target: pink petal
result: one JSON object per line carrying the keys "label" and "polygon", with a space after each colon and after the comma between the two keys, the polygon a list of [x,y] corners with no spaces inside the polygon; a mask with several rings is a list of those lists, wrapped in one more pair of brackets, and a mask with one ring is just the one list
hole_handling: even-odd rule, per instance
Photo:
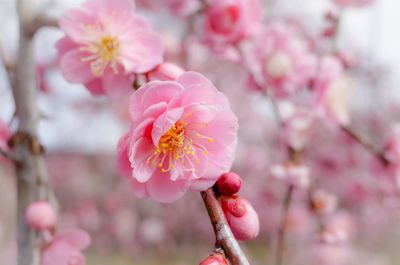
{"label": "pink petal", "polygon": [[83,26],[93,24],[96,20],[92,13],[86,9],[81,7],[77,7],[69,10],[60,18],[59,23],[61,29],[66,32],[67,35],[75,42],[79,43],[83,43],[87,38],[87,33],[86,35]]}
{"label": "pink petal", "polygon": [[133,145],[131,151],[130,159],[131,163],[134,167],[133,175],[136,180],[141,183],[147,182],[152,176],[157,166],[152,164],[151,161],[148,161],[149,156],[153,153],[155,148],[151,141],[147,138],[139,138]]}
{"label": "pink petal", "polygon": [[97,78],[85,84],[85,86],[93,96],[105,95],[105,91],[103,89],[102,83],[100,78]]}
{"label": "pink petal", "polygon": [[146,188],[146,184],[138,182],[136,179],[133,178],[129,181],[131,181],[131,186],[136,196],[138,196],[140,198],[144,198],[149,196],[147,191]]}
{"label": "pink petal", "polygon": [[69,230],[65,230],[58,234],[55,240],[59,240],[64,242],[70,245],[82,250],[87,248],[91,243],[91,239],[89,234],[85,231],[80,229],[67,229]]}
{"label": "pink petal", "polygon": [[88,63],[81,60],[82,56],[80,50],[76,49],[67,53],[61,58],[60,65],[61,70],[66,80],[72,83],[77,83],[84,84],[89,82],[95,79],[91,71]]}
{"label": "pink petal", "polygon": [[117,147],[117,161],[118,167],[120,174],[127,177],[131,177],[132,175],[132,169],[133,171],[131,164],[129,160],[128,152],[128,148],[130,145],[130,133],[129,131],[123,135],[119,141]]}
{"label": "pink petal", "polygon": [[182,179],[174,181],[170,180],[168,173],[163,173],[158,169],[153,176],[146,185],[149,196],[153,199],[159,202],[166,203],[170,203],[175,201],[182,197],[190,185],[190,181]]}
{"label": "pink petal", "polygon": [[122,68],[116,75],[109,67],[104,73],[102,77],[102,83],[104,91],[110,96],[115,97],[122,97],[120,96],[126,95],[133,91],[133,87],[132,87],[134,79],[134,75],[127,75],[122,72]]}
{"label": "pink petal", "polygon": [[65,36],[58,41],[57,40],[56,47],[61,57],[66,53],[71,50],[78,48],[79,46],[75,43],[68,37]]}
{"label": "pink petal", "polygon": [[154,146],[157,146],[161,137],[180,119],[184,110],[183,108],[177,108],[175,109],[169,110],[167,111],[156,119],[153,125],[152,136],[152,138]]}

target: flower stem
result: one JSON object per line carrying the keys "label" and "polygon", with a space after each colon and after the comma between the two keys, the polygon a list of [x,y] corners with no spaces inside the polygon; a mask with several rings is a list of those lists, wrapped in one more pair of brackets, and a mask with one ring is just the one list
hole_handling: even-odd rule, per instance
{"label": "flower stem", "polygon": [[208,189],[208,190],[201,192],[201,195],[209,216],[211,223],[213,227],[216,238],[216,248],[222,248],[227,258],[228,258],[232,265],[250,265],[250,264],[235,238],[228,224],[224,214],[221,206],[212,188]]}

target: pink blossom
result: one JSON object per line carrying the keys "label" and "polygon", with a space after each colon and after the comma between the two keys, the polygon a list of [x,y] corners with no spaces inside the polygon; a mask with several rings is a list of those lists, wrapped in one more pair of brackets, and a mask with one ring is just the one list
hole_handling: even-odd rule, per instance
{"label": "pink blossom", "polygon": [[241,177],[237,174],[232,172],[228,172],[223,174],[222,174],[216,183],[216,186],[221,194],[230,196],[235,194],[238,193],[241,187],[242,181]]}
{"label": "pink blossom", "polygon": [[214,253],[202,261],[201,261],[199,265],[228,265],[228,261],[227,260],[222,254],[218,253]]}
{"label": "pink blossom", "polygon": [[327,192],[327,191],[320,189],[314,192],[311,197],[311,201],[313,208],[317,213],[324,214],[328,214],[334,212],[337,206],[337,197],[332,194]]}
{"label": "pink blossom", "polygon": [[399,164],[400,160],[400,124],[395,124],[391,129],[390,134],[387,140],[386,141],[384,149],[385,154],[389,160],[393,162],[393,164]]}
{"label": "pink blossom", "polygon": [[230,198],[226,200],[223,200],[222,205],[226,218],[231,229],[236,239],[241,240],[249,240],[254,239],[258,235],[260,227],[258,215],[249,201],[241,198]]}
{"label": "pink blossom", "polygon": [[299,165],[291,163],[287,163],[285,164],[281,164],[275,165],[271,167],[270,173],[272,177],[278,180],[284,181],[286,184],[295,186],[296,187],[305,188],[309,186],[310,182],[310,168],[303,165]]}
{"label": "pink blossom", "polygon": [[258,0],[210,0],[208,3],[205,15],[205,29],[206,39],[215,44],[234,44],[244,39],[255,35],[260,30],[262,19],[262,11],[261,2]]}
{"label": "pink blossom", "polygon": [[60,28],[67,34],[57,44],[60,61],[60,68],[66,80],[72,83],[83,84],[94,95],[106,94],[116,96],[127,93],[130,89],[136,73],[144,73],[152,69],[162,62],[163,50],[161,38],[152,30],[144,19],[134,14],[135,9],[132,1],[128,0],[88,0],[80,7],[74,8],[66,12],[60,20]]}
{"label": "pink blossom", "polygon": [[164,3],[172,13],[173,14],[177,16],[184,17],[192,14],[199,10],[201,6],[199,0],[163,0]]}
{"label": "pink blossom", "polygon": [[25,215],[25,219],[28,225],[32,228],[38,230],[52,229],[56,224],[57,218],[56,212],[49,202],[45,201],[37,201],[30,204],[26,210]]}
{"label": "pink blossom", "polygon": [[153,81],[140,88],[132,96],[130,103],[130,114],[132,122],[131,130],[122,137],[118,146],[118,159],[121,172],[130,177],[134,192],[141,197],[148,197],[161,202],[172,202],[178,199],[190,188],[196,190],[204,190],[212,186],[221,174],[229,170],[232,164],[237,140],[237,118],[231,110],[226,96],[220,92],[203,76],[194,72],[185,72],[174,81]]}
{"label": "pink blossom", "polygon": [[341,7],[362,7],[367,6],[375,2],[375,0],[333,0],[333,2],[337,5]]}
{"label": "pink blossom", "polygon": [[150,81],[159,80],[161,81],[174,80],[185,71],[180,67],[174,64],[170,63],[162,63],[153,70],[148,73],[147,76]]}
{"label": "pink blossom", "polygon": [[270,89],[275,97],[282,98],[294,93],[307,87],[308,84],[315,72],[315,56],[310,53],[308,46],[295,30],[282,23],[272,23],[267,25],[251,46],[246,51],[247,63],[252,76],[253,82],[263,89]]}
{"label": "pink blossom", "polygon": [[54,237],[50,244],[46,246],[42,251],[41,265],[85,265],[85,258],[81,251],[85,249],[90,245],[91,241],[90,237],[85,231],[77,229],[70,229],[72,230],[67,230],[60,233]]}
{"label": "pink blossom", "polygon": [[327,56],[322,58],[320,63],[318,72],[314,87],[315,91],[315,104],[320,114],[341,125],[347,125],[350,121],[347,105],[347,100],[350,95],[352,84],[351,80],[344,74],[342,65],[335,57]]}

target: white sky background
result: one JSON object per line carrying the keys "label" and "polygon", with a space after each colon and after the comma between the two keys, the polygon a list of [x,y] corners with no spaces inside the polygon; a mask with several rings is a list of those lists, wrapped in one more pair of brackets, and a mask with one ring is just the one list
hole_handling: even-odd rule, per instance
{"label": "white sky background", "polygon": [[[72,104],[82,100],[92,100],[90,95],[81,87],[68,84],[58,75],[51,75],[51,83],[56,84],[55,91],[51,97],[45,96],[40,98],[40,107],[44,114],[51,117],[42,122],[40,129],[40,136],[46,147],[51,151],[59,150],[72,151],[80,150],[86,152],[114,152],[116,143],[124,129],[112,114],[106,111],[101,111],[94,115],[85,115],[71,108]],[[347,10],[341,28],[341,45],[351,43],[353,47],[361,50],[379,63],[388,65],[392,72],[391,86],[397,91],[400,83],[400,0],[377,0],[373,6],[361,9]],[[0,0],[0,38],[3,48],[7,54],[14,55],[17,41],[17,29],[14,4],[14,0]],[[329,0],[276,0],[279,5],[284,4],[285,13],[300,12],[308,19],[317,21],[324,10],[331,5]],[[0,66],[0,117],[7,121],[11,118],[13,109],[11,96],[4,74],[4,69]],[[62,34],[55,32],[52,34],[43,34],[38,46],[39,54],[45,57],[55,53],[54,47],[48,45]],[[52,9],[56,13],[60,13],[67,8],[79,4],[82,0],[59,0],[54,2],[57,7]],[[39,8],[52,1],[47,0],[32,0],[32,6]],[[105,100],[97,99],[98,104],[103,104]],[[400,93],[395,93],[400,99]]]}

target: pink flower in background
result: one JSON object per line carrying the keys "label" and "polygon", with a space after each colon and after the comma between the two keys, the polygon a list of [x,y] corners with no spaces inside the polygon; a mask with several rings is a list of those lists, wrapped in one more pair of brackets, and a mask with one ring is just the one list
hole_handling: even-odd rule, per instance
{"label": "pink flower in background", "polygon": [[319,69],[314,83],[315,105],[321,115],[341,125],[347,125],[350,121],[350,117],[348,112],[347,103],[348,98],[352,90],[352,82],[344,73],[342,63],[334,57],[328,56],[322,58],[319,65]]}
{"label": "pink flower in background", "polygon": [[52,229],[55,225],[57,220],[57,216],[56,212],[49,202],[45,201],[36,201],[38,202],[31,203],[26,210],[25,215],[25,219],[28,225],[32,228],[37,230]]}
{"label": "pink flower in background", "polygon": [[262,19],[262,11],[261,2],[258,0],[210,0],[208,3],[205,15],[205,29],[206,39],[216,44],[234,44],[244,39],[252,36],[260,30]]}
{"label": "pink flower in background", "polygon": [[393,164],[398,165],[400,165],[400,124],[395,124],[391,129],[390,134],[387,140],[386,141],[384,149],[385,154],[389,160],[393,162]]}
{"label": "pink flower in background", "polygon": [[121,95],[129,91],[135,78],[134,74],[148,72],[162,62],[163,50],[161,38],[152,30],[144,19],[135,15],[133,2],[129,0],[87,0],[81,7],[72,9],[66,12],[60,20],[60,28],[67,34],[57,44],[60,61],[60,68],[66,80],[72,83],[84,84],[89,91],[95,95],[105,94],[115,96]]}
{"label": "pink flower in background", "polygon": [[180,67],[174,64],[170,63],[162,63],[153,70],[149,72],[148,72],[147,76],[150,81],[158,80],[162,81],[166,81],[170,80],[170,81],[174,80],[185,71]]}
{"label": "pink flower in background", "polygon": [[0,149],[7,150],[8,150],[8,140],[9,140],[11,136],[11,132],[9,130],[8,126],[4,121],[0,119]]}
{"label": "pink flower in background", "polygon": [[314,191],[311,197],[311,200],[312,206],[314,210],[315,211],[320,214],[328,214],[333,213],[336,209],[338,203],[337,198],[336,196],[324,190],[320,189],[315,191]]}
{"label": "pink flower in background", "polygon": [[258,215],[257,214],[250,202],[244,199],[238,197],[236,198],[229,198],[222,201],[222,207],[228,223],[236,239],[241,240],[249,240],[254,239],[258,235],[260,228]]}
{"label": "pink flower in background", "polygon": [[294,93],[307,87],[308,83],[315,74],[316,60],[314,55],[310,53],[307,43],[299,37],[296,31],[285,24],[277,23],[270,23],[262,32],[246,51],[247,63],[252,77],[252,81],[261,88],[271,90],[275,97],[282,98]]}
{"label": "pink flower in background", "polygon": [[333,0],[333,2],[337,5],[341,7],[362,7],[367,6],[375,2],[375,0]]}
{"label": "pink flower in background", "polygon": [[[190,15],[194,13],[199,10],[201,6],[199,0],[165,0],[163,1],[162,1],[168,8],[171,12],[173,14],[177,16],[182,16],[182,17]],[[158,2],[160,1],[155,0]]]}
{"label": "pink flower in background", "polygon": [[270,172],[271,176],[276,179],[284,182],[288,185],[292,185],[299,188],[307,188],[310,184],[310,168],[306,166],[302,165],[298,165],[291,163],[286,163],[284,164],[280,164],[272,166]]}
{"label": "pink flower in background", "polygon": [[229,171],[233,161],[237,138],[237,131],[238,127],[237,118],[231,110],[226,96],[217,90],[210,81],[200,74],[193,72],[185,72],[174,81],[153,81],[145,85],[132,95],[130,106],[130,114],[132,122],[131,130],[121,138],[118,147],[118,159],[121,171],[131,178],[133,189],[138,196],[151,198],[161,202],[172,202],[183,196],[187,189],[204,190],[212,186],[223,172]]}
{"label": "pink flower in background", "polygon": [[67,230],[60,233],[53,238],[50,244],[46,246],[42,251],[41,265],[82,265],[86,264],[84,255],[82,254],[82,250],[86,249],[90,245],[91,241],[90,237],[85,231],[77,229],[70,229],[72,230]]}

